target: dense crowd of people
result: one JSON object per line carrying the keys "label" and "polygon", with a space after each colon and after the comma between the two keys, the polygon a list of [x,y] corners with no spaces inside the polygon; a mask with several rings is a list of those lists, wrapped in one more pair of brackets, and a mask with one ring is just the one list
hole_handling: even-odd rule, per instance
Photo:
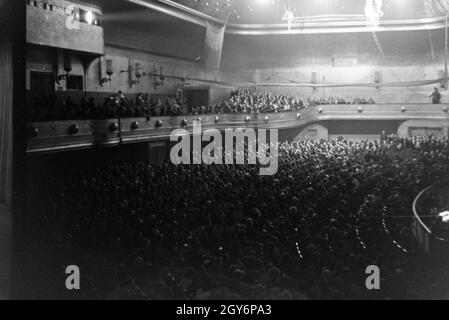
{"label": "dense crowd of people", "polygon": [[30,117],[30,121],[78,120],[85,119],[96,119],[146,117],[198,115],[210,114],[249,113],[260,113],[297,111],[311,106],[333,104],[375,104],[374,100],[358,98],[338,98],[334,97],[324,98],[306,98],[281,94],[277,95],[261,91],[240,89],[232,93],[230,98],[213,105],[205,106],[188,106],[186,99],[152,97],[147,94],[137,94],[133,100],[129,98],[121,92],[111,96],[99,104],[94,98],[87,99],[83,97],[78,105],[68,96],[63,103],[54,97],[47,96],[41,99],[36,98],[32,99]]}
{"label": "dense crowd of people", "polygon": [[33,104],[30,109],[30,121],[80,120],[99,119],[130,118],[134,118],[157,116],[167,116],[184,115],[188,113],[186,104],[174,98],[167,98],[164,100],[160,98],[151,97],[147,94],[138,94],[135,99],[129,99],[121,92],[106,98],[103,103],[99,103],[93,98],[87,99],[83,97],[79,104],[74,103],[69,96],[62,102],[54,97],[46,97],[42,99],[33,99]]}
{"label": "dense crowd of people", "polygon": [[309,107],[321,105],[340,104],[376,104],[372,98],[366,99],[349,97],[343,98],[332,97],[324,98],[308,98],[283,94],[274,94],[269,92],[250,89],[240,89],[231,93],[230,99],[220,102],[219,104],[207,107],[194,107],[192,111],[195,115],[206,114],[217,114],[236,113],[240,114],[261,113],[273,113],[295,111],[299,111]]}
{"label": "dense crowd of people", "polygon": [[[46,238],[52,246],[80,254],[92,280],[92,286],[103,298],[176,299],[366,299],[440,298],[448,293],[449,270],[432,256],[426,256],[418,250],[410,229],[411,217],[410,206],[419,191],[431,184],[448,184],[449,156],[448,139],[435,137],[407,138],[388,136],[381,142],[352,142],[343,140],[291,142],[279,144],[279,170],[277,176],[260,177],[258,167],[250,165],[226,166],[177,166],[167,163],[162,166],[153,166],[147,163],[125,163],[70,173],[54,177],[49,186],[32,195],[37,219],[35,223],[38,239]],[[365,288],[366,268],[369,264],[381,267],[381,290],[370,292]]]}

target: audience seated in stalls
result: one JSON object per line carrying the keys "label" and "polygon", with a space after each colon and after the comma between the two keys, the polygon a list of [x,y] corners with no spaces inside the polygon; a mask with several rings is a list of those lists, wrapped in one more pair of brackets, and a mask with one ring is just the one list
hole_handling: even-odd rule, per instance
{"label": "audience seated in stalls", "polygon": [[[32,222],[38,238],[45,237],[48,242],[45,247],[63,251],[78,252],[91,285],[102,297],[141,298],[142,291],[148,299],[201,299],[399,299],[440,298],[447,293],[449,274],[447,264],[437,262],[437,257],[426,256],[418,250],[410,229],[412,216],[411,203],[420,191],[431,184],[448,185],[449,157],[448,139],[432,137],[401,138],[391,135],[382,142],[369,141],[355,142],[342,140],[292,142],[279,144],[279,173],[271,177],[260,176],[257,166],[176,166],[169,163],[159,167],[144,163],[124,163],[70,173],[70,167],[62,174],[48,179],[48,184],[31,193],[36,212]],[[381,267],[382,291],[371,292],[365,289],[366,267],[373,264]],[[257,96],[239,95],[238,102],[253,98],[252,106],[267,98],[274,104],[285,102],[294,107],[296,101]]]}

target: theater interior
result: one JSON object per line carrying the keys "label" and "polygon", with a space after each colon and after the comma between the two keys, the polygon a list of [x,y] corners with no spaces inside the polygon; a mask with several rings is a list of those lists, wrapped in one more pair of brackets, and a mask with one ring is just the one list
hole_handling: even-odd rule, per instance
{"label": "theater interior", "polygon": [[[8,32],[0,35],[0,271],[0,299],[247,300],[356,300],[449,299],[449,187],[449,121],[448,26],[449,4],[440,0],[73,0],[25,0],[19,10],[25,17],[23,45]],[[279,152],[277,174],[270,176],[258,175],[261,164],[173,164],[173,149],[178,142],[172,132],[182,130],[194,136],[194,123],[218,133],[239,129],[260,132],[277,132],[278,141],[268,141],[268,153]],[[81,291],[66,289],[66,266],[77,265],[82,273]],[[380,267],[380,291],[365,288],[366,267],[374,265]],[[6,1],[0,0],[0,26],[13,25]],[[22,60],[15,55],[22,47]]]}

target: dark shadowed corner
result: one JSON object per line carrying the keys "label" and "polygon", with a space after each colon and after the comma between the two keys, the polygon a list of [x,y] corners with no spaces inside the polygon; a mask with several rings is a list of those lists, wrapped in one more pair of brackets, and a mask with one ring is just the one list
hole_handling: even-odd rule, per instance
{"label": "dark shadowed corner", "polygon": [[10,295],[11,263],[11,216],[7,209],[5,205],[0,204],[0,300],[4,300],[9,299]]}

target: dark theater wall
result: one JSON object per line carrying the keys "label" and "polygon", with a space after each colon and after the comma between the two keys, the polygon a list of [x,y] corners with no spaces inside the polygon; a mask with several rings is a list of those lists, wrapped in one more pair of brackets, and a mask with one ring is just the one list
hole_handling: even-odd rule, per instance
{"label": "dark theater wall", "polygon": [[24,196],[23,192],[24,186],[23,176],[24,172],[23,164],[25,160],[25,138],[23,137],[24,117],[23,85],[24,81],[25,60],[23,46],[25,42],[25,3],[21,1],[0,0],[0,127],[0,300],[9,298],[13,295],[12,290],[14,276],[12,266],[13,253],[18,241],[13,241],[13,234],[17,239],[17,230],[20,225],[23,210]]}
{"label": "dark theater wall", "polygon": [[[12,175],[13,137],[13,47],[12,34],[9,32],[1,32],[0,37],[0,125],[0,204],[5,203],[10,204],[11,197]],[[7,29],[7,22],[5,22],[6,17],[0,14],[0,26],[3,30]],[[0,12],[6,8],[5,0],[0,1]],[[9,10],[4,11],[9,13]]]}
{"label": "dark theater wall", "polygon": [[[0,32],[0,73],[2,76],[0,78],[0,300],[9,298],[10,274],[10,266],[11,254],[10,250],[11,244],[11,220],[10,209],[12,193],[13,159],[13,56],[13,48],[12,35],[7,32]],[[3,30],[7,28],[9,22],[7,18],[10,14],[10,10],[6,0],[0,0],[0,28]]]}
{"label": "dark theater wall", "polygon": [[[98,167],[105,167],[119,163],[127,163],[132,164],[137,162],[150,160],[150,143],[146,142],[144,143],[138,143],[123,145],[119,147],[109,147],[79,150],[70,152],[56,153],[52,153],[29,157],[27,172],[31,181],[36,181],[33,179],[47,179],[51,177],[57,178],[61,173],[66,171],[73,172],[87,170]],[[37,182],[32,185],[39,185]]]}

